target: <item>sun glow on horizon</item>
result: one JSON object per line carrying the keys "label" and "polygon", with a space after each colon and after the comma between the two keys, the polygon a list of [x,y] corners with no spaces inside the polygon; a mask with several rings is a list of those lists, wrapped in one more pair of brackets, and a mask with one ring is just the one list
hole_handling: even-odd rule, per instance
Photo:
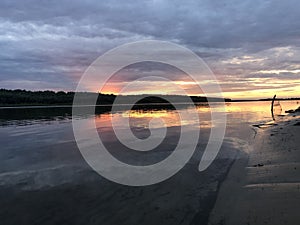
{"label": "sun glow on horizon", "polygon": [[[271,98],[275,94],[283,98],[293,98],[300,97],[300,79],[293,82],[286,83],[282,80],[267,78],[269,79],[261,78],[249,78],[249,83],[244,83],[238,84],[236,88],[233,82],[228,81],[220,82],[220,85],[222,89],[222,94],[224,98],[237,99],[252,99]],[[129,92],[122,93],[122,95],[140,95],[144,94],[157,95],[176,95],[177,93],[176,89],[172,88],[169,88],[167,83],[157,81],[155,82],[142,82]],[[178,86],[186,91],[188,95],[193,96],[204,96],[203,92],[199,92],[199,90],[196,86],[194,82],[176,81],[175,82]],[[127,84],[126,82],[121,82],[119,83],[110,83],[103,88],[100,92],[104,94],[110,94],[119,95],[121,90],[123,86]]]}

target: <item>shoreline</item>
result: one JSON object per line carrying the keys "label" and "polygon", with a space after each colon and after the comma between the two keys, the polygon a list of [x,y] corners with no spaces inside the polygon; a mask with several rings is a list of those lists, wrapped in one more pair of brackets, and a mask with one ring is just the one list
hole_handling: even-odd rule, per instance
{"label": "shoreline", "polygon": [[300,118],[300,114],[288,115],[288,120],[278,122],[276,126],[272,126],[264,128],[258,128],[254,142],[250,146],[249,155],[245,155],[241,158],[236,160],[232,168],[224,182],[222,183],[215,206],[210,215],[209,225],[234,225],[263,224],[277,225],[284,224],[296,224],[300,221],[300,217],[297,211],[300,201],[300,176],[297,172],[300,168],[300,155],[298,150],[300,143],[297,138],[300,128],[299,124]]}
{"label": "shoreline", "polygon": [[[18,104],[0,104],[0,109],[11,108],[37,108],[42,107],[40,108],[63,107],[73,107],[73,103],[67,104],[69,103],[57,104],[25,104],[22,103]],[[193,102],[195,106],[196,105],[200,104],[219,103],[226,103],[224,104],[231,103],[237,103],[242,102],[240,103],[253,102],[270,102],[273,100],[271,99],[256,99],[254,100],[244,100],[216,101],[198,101]],[[172,104],[179,105],[189,105],[192,103],[182,102],[178,101],[180,102],[169,103],[163,102],[153,102],[137,103],[134,105],[174,105]],[[77,107],[91,107],[111,106],[115,104],[113,103],[104,103],[106,104],[86,105],[77,105]],[[286,98],[288,99],[276,99],[276,101],[299,101],[300,99],[300,98],[290,98],[292,99]],[[128,104],[124,103],[125,104],[116,104],[121,106],[124,105],[130,105],[132,104]]]}

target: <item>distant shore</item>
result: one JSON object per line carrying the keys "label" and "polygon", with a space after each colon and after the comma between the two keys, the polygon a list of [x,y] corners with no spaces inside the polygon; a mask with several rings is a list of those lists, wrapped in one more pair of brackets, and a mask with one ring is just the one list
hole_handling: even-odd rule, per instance
{"label": "distant shore", "polygon": [[[97,99],[96,104],[99,105],[104,105],[113,104],[118,95],[88,92],[68,92],[60,91],[56,92],[52,91],[36,91],[18,90],[14,90],[0,89],[0,106],[27,106],[50,105],[72,105],[75,94],[79,97],[81,102],[84,104],[91,101],[91,99]],[[137,100],[135,102],[142,104],[161,103],[169,103],[166,98],[173,103],[183,103],[187,102],[186,96],[176,95],[157,95],[153,96],[145,95],[123,95],[119,97],[123,103],[132,102],[133,100]],[[189,96],[194,103],[208,102],[230,102],[232,99],[224,98],[214,98],[198,96]]]}
{"label": "distant shore", "polygon": [[[0,107],[4,107],[8,106],[12,107],[27,106],[72,106],[75,92],[68,92],[60,91],[56,92],[47,90],[45,91],[33,91],[17,89],[16,90],[0,89]],[[122,97],[122,102],[126,103],[132,101],[132,99],[138,99],[137,104],[166,104],[170,103],[164,98],[172,99],[172,103],[186,103],[186,96],[176,95],[157,95],[153,96],[145,95],[125,95],[117,97]],[[117,96],[117,95],[112,94],[108,94],[88,92],[81,92],[83,93],[78,93],[82,99],[82,102],[85,102],[92,98],[95,98],[95,94],[97,99],[96,105],[109,105],[113,104]],[[217,102],[241,102],[264,101],[271,101],[273,98],[259,99],[241,99],[219,98],[214,98],[199,96],[189,96],[194,103]],[[275,100],[283,101],[296,100],[300,100],[300,98],[279,98]]]}

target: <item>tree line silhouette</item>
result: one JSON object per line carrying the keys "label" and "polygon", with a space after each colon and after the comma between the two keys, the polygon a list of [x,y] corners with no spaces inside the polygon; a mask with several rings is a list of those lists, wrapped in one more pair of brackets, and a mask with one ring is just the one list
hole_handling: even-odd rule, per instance
{"label": "tree line silhouette", "polygon": [[[56,92],[47,90],[45,91],[31,91],[18,89],[14,90],[0,89],[0,106],[15,105],[72,105],[75,93],[76,92],[68,92],[60,91]],[[115,100],[117,96],[112,94],[107,94],[87,92],[81,92],[77,93],[80,98],[81,104],[88,104],[93,99],[97,99],[96,105],[112,104]],[[133,101],[141,104],[150,103],[168,103],[168,101],[164,99],[165,95],[152,96],[144,95],[127,95],[125,96],[120,96],[122,103],[133,102]],[[175,103],[186,102],[186,96],[168,95],[168,99],[170,99],[170,102]],[[198,96],[190,96],[193,102],[207,102],[207,98]],[[213,98],[209,98],[210,101],[219,101],[224,99]],[[225,101],[232,101],[229,99],[225,99]]]}
{"label": "tree line silhouette", "polygon": [[[60,91],[56,92],[47,90],[48,91],[35,91],[19,90],[21,89],[14,90],[0,89],[0,105],[57,105],[70,105],[73,103],[73,99],[76,92],[68,92]],[[91,95],[99,95],[98,101],[104,104],[111,104],[114,100],[116,96],[115,95],[92,93],[84,93],[84,96],[88,98]]]}

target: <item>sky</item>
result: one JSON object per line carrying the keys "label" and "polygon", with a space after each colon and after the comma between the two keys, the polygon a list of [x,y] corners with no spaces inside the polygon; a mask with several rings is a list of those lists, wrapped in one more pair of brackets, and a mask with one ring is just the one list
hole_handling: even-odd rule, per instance
{"label": "sky", "polygon": [[[108,1],[94,0],[81,1],[73,0],[48,1],[44,0],[0,0],[0,88],[38,90],[57,90],[74,91],[81,76],[91,63],[101,55],[113,48],[126,43],[145,40],[158,40],[169,41],[183,46],[193,51],[205,61],[215,75],[222,89],[224,96],[234,99],[243,99],[266,98],[272,97],[275,93],[280,97],[300,97],[300,0],[274,0],[270,1],[260,0],[188,0],[184,1],[174,0],[167,1],[153,0],[112,0]],[[175,80],[194,95],[200,94],[192,91],[190,81],[183,79],[182,72],[175,68],[159,65],[150,65],[146,63],[126,68],[118,73],[123,75],[111,80],[103,92],[117,94],[121,86],[129,82],[129,77],[163,74]],[[152,92],[159,93],[162,89],[167,90],[163,83],[155,82],[146,87],[152,87]],[[151,92],[145,89],[145,83],[136,86],[136,93]]]}

